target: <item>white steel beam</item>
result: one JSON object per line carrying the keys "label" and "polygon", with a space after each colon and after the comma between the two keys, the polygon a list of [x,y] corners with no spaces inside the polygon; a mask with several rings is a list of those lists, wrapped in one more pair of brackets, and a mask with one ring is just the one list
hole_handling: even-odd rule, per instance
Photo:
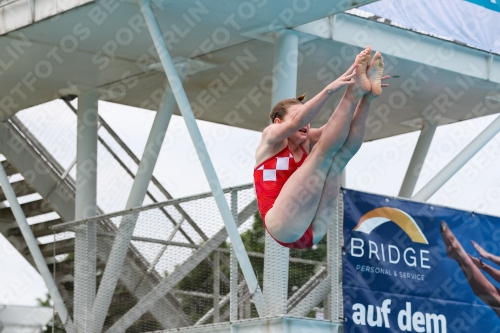
{"label": "white steel beam", "polygon": [[[331,290],[331,277],[329,274],[325,279],[320,282],[317,286],[302,299],[303,300],[289,312],[289,315],[301,317],[305,316],[318,305]],[[331,320],[334,321],[338,319],[334,318]]]}
{"label": "white steel beam", "polygon": [[[320,267],[315,274],[294,293],[289,299],[287,303],[287,307],[288,313],[291,313],[293,309],[301,303],[306,297],[318,284],[322,282],[327,275],[327,267]],[[323,318],[326,319],[328,318]]]}
{"label": "white steel beam", "polygon": [[413,200],[425,202],[457,172],[478,152],[500,131],[500,115],[488,126],[453,159],[417,193],[412,198]]}
{"label": "white steel beam", "polygon": [[149,0],[140,0],[139,3],[148,28],[160,58],[161,62],[170,84],[189,133],[194,145],[223,221],[239,262],[242,271],[254,300],[258,313],[265,314],[265,302],[256,277],[233,218],[228,204],[224,196],[220,183],[197,124],[192,110],[169,52],[161,30],[156,19]]}
{"label": "white steel beam", "polygon": [[[89,91],[79,95],[78,101],[77,124],[77,157],[75,208],[75,219],[81,220],[97,215],[97,205],[96,201],[97,187],[97,167],[98,113],[98,96],[96,92]],[[95,296],[96,286],[96,221],[77,226],[75,230],[75,251],[74,314],[75,326],[78,333],[92,333],[92,308]]]}
{"label": "white steel beam", "polygon": [[332,316],[332,321],[340,320],[344,313],[343,303],[342,277],[342,273],[343,269],[342,265],[343,257],[343,249],[345,245],[343,229],[344,223],[344,206],[343,193],[342,188],[347,187],[347,168],[343,170],[341,178],[341,187],[339,195],[337,202],[337,219],[336,219],[338,234],[337,232],[338,242],[336,252],[338,263],[336,274],[336,285],[332,284],[332,288],[337,288],[334,293],[333,289],[332,289],[333,297],[334,302],[333,303],[337,310],[338,317],[336,318]]}
{"label": "white steel beam", "polygon": [[[154,272],[150,274],[146,274],[146,270],[141,260],[137,260],[138,256],[133,256],[131,252],[128,252],[127,258],[122,269],[122,273],[120,277],[120,284],[122,285],[133,294],[135,298],[140,299],[149,293],[156,285],[161,278],[156,278]],[[168,297],[162,297],[156,304],[156,306],[149,309],[149,312],[160,325],[165,329],[169,329],[191,325],[187,317],[175,302],[171,302]],[[98,259],[103,263],[107,261],[113,244],[107,237],[98,237]],[[167,317],[165,313],[171,314]],[[140,285],[137,284],[141,281]]]}
{"label": "white steel beam", "polygon": [[[141,206],[147,193],[148,187],[152,178],[153,173],[169,123],[175,108],[176,102],[171,87],[168,87],[164,94],[161,105],[158,110],[145,147],[132,187],[128,200],[126,204],[126,209]],[[137,222],[138,214],[131,214],[123,217],[111,251],[105,271],[100,284],[93,309],[94,325],[94,332],[100,332],[104,323],[123,265],[130,242]],[[187,68],[181,64],[180,73],[181,71],[180,79],[182,83]]]}
{"label": "white steel beam", "polygon": [[[282,315],[286,313],[288,286],[289,249],[280,245],[266,232],[265,237],[264,281],[264,296],[267,306],[266,316]],[[286,31],[274,37],[273,74],[273,81],[277,83],[273,90],[271,100],[271,108],[282,100],[296,97],[298,56],[298,36],[295,32]]]}
{"label": "white steel beam", "polygon": [[[327,274],[330,276],[335,273],[337,267],[335,246],[337,246],[337,233],[339,232],[337,223],[333,222],[330,225],[326,235],[327,239]],[[330,291],[325,296],[324,300],[324,305],[323,309],[324,313],[324,319],[328,320],[332,320],[332,311],[335,311],[331,308],[336,305],[334,304],[333,293],[331,292],[333,284],[331,282]],[[337,220],[337,217],[334,219]]]}
{"label": "white steel beam", "polygon": [[248,290],[247,284],[243,284],[242,288],[239,288],[238,292],[239,294],[239,299],[238,303],[239,311],[239,318],[240,320],[249,319],[251,318],[251,298],[250,300],[251,295]]}
{"label": "white steel beam", "polygon": [[[165,92],[160,106],[155,117],[138,169],[125,209],[141,206],[146,195],[161,148],[170,121],[174,111],[176,103],[175,97],[170,86]],[[180,83],[181,85],[187,70],[186,65],[180,65],[178,70],[179,74]]]}
{"label": "white steel beam", "polygon": [[401,186],[400,191],[398,197],[411,198],[414,190],[427,154],[435,132],[437,127],[437,122],[432,122],[432,123],[425,121],[422,126],[421,132],[408,167],[405,177]]}
{"label": "white steel beam", "polygon": [[[229,293],[230,299],[230,321],[233,322],[238,320],[238,283],[239,285],[238,263],[234,249],[231,244],[230,251],[230,289]],[[238,191],[231,191],[231,211],[233,215],[234,220],[238,225],[238,201],[237,203],[238,195]]]}
{"label": "white steel beam", "polygon": [[[214,308],[212,308],[204,314],[194,325],[195,326],[203,325],[213,314],[214,312]],[[219,304],[219,308],[221,308],[230,301],[231,295],[230,293],[220,299]],[[236,290],[237,292],[240,288],[241,290],[245,284],[245,281],[243,281],[238,285],[236,285]],[[222,321],[231,313],[227,314],[227,312],[222,315],[221,316],[220,318]],[[229,313],[232,310],[230,309],[229,309]],[[230,322],[234,322],[231,319]],[[237,306],[239,304],[236,304],[236,308]]]}
{"label": "white steel beam", "polygon": [[[343,244],[343,193],[339,191],[336,213],[327,233],[327,272],[330,277],[329,281],[330,287],[327,295],[322,295],[326,297],[324,306],[325,318],[334,321],[338,320],[342,312],[340,308],[342,303],[341,295],[341,282],[342,260],[342,253],[341,248]],[[345,168],[340,176],[340,183],[343,188],[346,184],[346,172]]]}
{"label": "white steel beam", "polygon": [[[338,311],[337,307],[338,299],[338,295],[336,294],[339,275],[338,273],[341,268],[338,259],[338,252],[337,247],[339,246],[338,241],[338,233],[343,232],[341,228],[339,229],[337,221],[338,219],[338,215],[330,226],[326,236],[327,238],[327,269],[329,286],[327,294],[324,295],[324,318],[328,320],[337,320],[338,316]],[[338,214],[338,204],[337,206],[337,216]]]}
{"label": "white steel beam", "polygon": [[75,332],[73,324],[60,294],[48,268],[37,241],[32,232],[20,205],[7,177],[7,175],[3,167],[0,162],[0,184],[21,231],[33,258],[39,273],[40,273],[48,289],[56,310],[67,332],[71,333]]}
{"label": "white steel beam", "polygon": [[408,60],[460,74],[494,82],[500,84],[500,62],[498,56],[493,56],[489,53],[454,43],[382,23],[373,21],[347,14],[340,13],[294,28],[294,30],[315,36],[363,48],[367,45],[371,45],[373,49],[377,50],[383,54]]}
{"label": "white steel beam", "polygon": [[213,312],[213,323],[218,323],[220,320],[220,311],[219,307],[220,295],[220,254],[219,250],[214,252],[214,257],[213,262],[214,260],[213,275],[213,307],[214,311]]}

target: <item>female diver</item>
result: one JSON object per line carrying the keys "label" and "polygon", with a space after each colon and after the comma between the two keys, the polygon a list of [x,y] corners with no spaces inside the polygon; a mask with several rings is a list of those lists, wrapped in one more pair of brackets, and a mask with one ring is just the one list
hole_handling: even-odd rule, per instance
{"label": "female diver", "polygon": [[[270,116],[273,123],[263,130],[261,141],[256,152],[256,166],[254,170],[254,181],[259,209],[267,231],[282,246],[302,249],[311,247],[322,239],[326,233],[336,211],[336,202],[340,187],[340,175],[347,163],[359,149],[363,141],[371,101],[382,93],[383,81],[390,76],[383,76],[384,63],[380,53],[376,52],[370,63],[371,48],[369,46],[358,54],[354,63],[343,75],[328,85],[319,93],[306,103],[302,103],[304,96],[281,101],[273,109]],[[318,129],[310,128],[310,123],[333,93],[339,90],[344,86],[348,87],[340,103],[326,124]]]}

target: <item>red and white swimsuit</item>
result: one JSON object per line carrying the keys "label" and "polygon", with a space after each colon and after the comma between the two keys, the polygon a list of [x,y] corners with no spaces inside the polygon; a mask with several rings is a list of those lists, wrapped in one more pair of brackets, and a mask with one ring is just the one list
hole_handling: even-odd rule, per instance
{"label": "red and white swimsuit", "polygon": [[[292,152],[287,145],[282,151],[258,165],[254,170],[254,185],[258,203],[259,210],[261,214],[264,224],[267,230],[265,219],[266,214],[272,207],[282,188],[288,179],[303,163],[307,156],[305,149],[301,146],[303,153],[303,157],[299,162],[295,162]],[[303,249],[313,247],[313,238],[312,225],[310,225],[302,237],[292,243],[283,243],[277,240],[269,233],[280,245],[290,248]]]}

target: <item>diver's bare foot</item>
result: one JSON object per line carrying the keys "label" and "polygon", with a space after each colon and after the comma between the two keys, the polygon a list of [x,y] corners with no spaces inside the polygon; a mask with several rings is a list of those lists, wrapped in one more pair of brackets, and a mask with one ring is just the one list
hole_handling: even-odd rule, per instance
{"label": "diver's bare foot", "polygon": [[370,59],[371,49],[369,45],[364,50],[357,55],[356,60],[356,68],[355,83],[354,85],[356,89],[361,95],[365,95],[367,93],[371,91],[371,84],[366,72]]}
{"label": "diver's bare foot", "polygon": [[371,86],[371,90],[370,94],[374,97],[380,96],[382,92],[382,86],[383,74],[384,64],[382,55],[377,51],[371,61],[368,67],[367,72],[367,76],[370,82]]}
{"label": "diver's bare foot", "polygon": [[480,256],[486,259],[488,259],[490,255],[490,254],[483,249],[480,245],[475,242],[476,241],[471,240],[471,242],[475,249],[476,249]]}
{"label": "diver's bare foot", "polygon": [[467,258],[467,254],[463,248],[450,229],[446,222],[442,221],[440,227],[440,232],[445,245],[446,249],[447,256],[459,262],[463,261]]}
{"label": "diver's bare foot", "polygon": [[476,266],[481,269],[484,268],[484,264],[480,258],[476,258],[469,254],[468,255],[469,257]]}

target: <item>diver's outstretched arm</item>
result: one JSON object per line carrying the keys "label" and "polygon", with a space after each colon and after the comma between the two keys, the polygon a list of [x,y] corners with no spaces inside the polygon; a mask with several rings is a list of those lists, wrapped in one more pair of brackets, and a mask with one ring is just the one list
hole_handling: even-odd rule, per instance
{"label": "diver's outstretched arm", "polygon": [[500,266],[500,257],[492,254],[486,251],[478,244],[475,241],[471,240],[471,242],[482,258],[489,260],[496,264]]}
{"label": "diver's outstretched arm", "polygon": [[447,255],[456,261],[464,274],[474,294],[493,309],[500,319],[500,292],[484,275],[479,267],[475,264],[471,258],[465,251],[460,243],[449,228],[446,222],[441,221],[440,232],[446,248]]}
{"label": "diver's outstretched arm", "polygon": [[489,275],[496,281],[500,284],[500,270],[498,270],[489,265],[485,264],[481,259],[474,257],[470,254],[468,255],[476,266],[484,271]]}

